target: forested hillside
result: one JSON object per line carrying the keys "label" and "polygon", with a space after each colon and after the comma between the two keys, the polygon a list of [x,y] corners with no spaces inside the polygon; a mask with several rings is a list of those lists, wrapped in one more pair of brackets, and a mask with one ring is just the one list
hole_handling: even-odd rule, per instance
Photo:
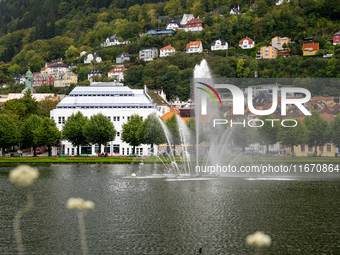
{"label": "forested hillside", "polygon": [[[229,15],[229,8],[236,0],[173,0],[162,2],[156,0],[152,1],[132,0],[128,1],[118,0],[111,1],[107,0],[1,0],[0,5],[0,84],[13,82],[11,75],[25,73],[29,65],[33,72],[40,71],[46,62],[63,57],[65,64],[79,63],[78,68],[74,71],[79,74],[80,81],[86,79],[86,73],[93,68],[93,64],[83,65],[84,57],[79,58],[80,51],[97,52],[104,60],[99,66],[106,74],[114,65],[115,57],[124,51],[132,54],[132,62],[136,59],[139,50],[146,46],[163,47],[170,44],[178,50],[183,52],[187,43],[196,40],[202,41],[204,49],[210,50],[211,41],[221,38],[227,41],[230,49],[228,51],[216,52],[215,56],[202,55],[192,56],[179,52],[176,58],[157,59],[147,64],[140,61],[127,71],[125,83],[138,88],[144,83],[153,88],[164,87],[171,98],[178,96],[184,99],[189,98],[188,89],[193,66],[203,57],[207,58],[214,74],[219,77],[253,77],[256,69],[259,73],[259,77],[339,77],[340,65],[340,47],[332,44],[331,40],[334,33],[340,31],[340,0],[325,0],[321,1],[311,0],[292,0],[279,6],[275,5],[275,0],[256,0],[252,12],[250,8],[254,1],[241,0],[237,2],[240,6],[242,15]],[[204,23],[204,31],[195,33],[182,31],[177,31],[175,36],[153,37],[144,35],[140,37],[139,33],[151,28],[165,28],[166,19],[159,16],[180,17],[185,13],[191,13],[196,17],[200,17]],[[260,47],[268,45],[274,36],[289,37],[294,42],[289,45],[291,57],[286,59],[281,57],[271,61],[255,60],[255,56]],[[312,37],[313,42],[319,43],[320,49],[317,57],[302,57],[302,38]],[[123,40],[129,39],[133,42],[127,45],[105,48],[99,46],[107,37],[115,34]],[[247,36],[253,38],[257,46],[250,50],[238,49],[238,41]],[[320,88],[314,93],[340,93],[337,89],[328,92],[326,88]],[[336,58],[330,59],[321,58],[326,53],[334,54]]]}

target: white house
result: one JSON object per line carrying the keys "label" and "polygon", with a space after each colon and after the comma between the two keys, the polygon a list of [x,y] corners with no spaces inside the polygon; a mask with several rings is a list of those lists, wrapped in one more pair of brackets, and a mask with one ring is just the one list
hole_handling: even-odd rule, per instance
{"label": "white house", "polygon": [[239,41],[239,47],[243,48],[244,49],[249,49],[254,47],[255,46],[255,42],[250,38],[246,37]]}
{"label": "white house", "polygon": [[241,14],[240,9],[239,3],[238,6],[234,5],[230,10],[230,14],[232,15],[236,15]]}
{"label": "white house", "polygon": [[288,3],[291,1],[289,0],[276,0],[275,3],[276,1],[276,5],[280,5],[285,1]]}
{"label": "white house", "polygon": [[158,56],[158,49],[155,47],[148,47],[146,48],[145,48],[139,52],[139,58],[142,59],[147,62],[152,61],[154,57]]}
{"label": "white house", "polygon": [[169,45],[165,47],[160,49],[160,57],[164,57],[168,56],[173,53],[176,52],[176,49],[170,45]]}
{"label": "white house", "polygon": [[114,79],[119,82],[124,80],[124,71],[127,69],[123,67],[121,68],[114,68],[108,72],[108,77]]}
{"label": "white house", "polygon": [[81,51],[80,53],[80,57],[81,57],[87,53],[86,51]]}
{"label": "white house", "polygon": [[167,19],[167,24],[166,29],[170,29],[174,30],[179,29],[179,21],[178,19],[174,19],[170,18],[172,19]]}
{"label": "white house", "polygon": [[228,44],[225,40],[221,39],[220,39],[213,41],[211,44],[211,49],[212,51],[217,50],[224,50],[228,49]]}
{"label": "white house", "polygon": [[95,69],[91,70],[88,74],[88,79],[89,81],[91,77],[94,76],[100,76],[101,77],[103,73],[101,70],[97,69]]}
{"label": "white house", "polygon": [[128,40],[126,40],[122,42],[120,42],[118,37],[117,35],[113,35],[110,37],[106,38],[105,42],[100,45],[104,47],[111,46],[124,44],[128,44],[132,42]]}
{"label": "white house", "polygon": [[[69,95],[60,102],[55,109],[50,112],[50,118],[55,121],[58,129],[62,130],[63,125],[70,116],[80,111],[88,119],[93,115],[101,113],[109,119],[114,125],[117,132],[114,140],[107,143],[106,146],[102,145],[101,150],[106,152],[110,155],[131,155],[133,147],[121,140],[122,129],[122,125],[128,121],[133,114],[138,114],[144,120],[150,114],[155,112],[159,114],[149,95],[147,94],[145,89],[130,89],[129,87],[112,83],[99,83],[91,83],[90,86],[78,86],[71,91]],[[70,142],[63,140],[59,148],[53,147],[52,154],[56,155],[58,151],[62,154],[77,155],[77,148],[73,146]],[[82,154],[96,155],[99,150],[98,144],[90,144],[82,146],[80,150]],[[150,145],[142,144],[136,147],[135,154],[142,155],[150,155]],[[155,153],[159,152],[155,146]]]}
{"label": "white house", "polygon": [[201,41],[194,41],[189,43],[188,43],[186,47],[186,53],[203,53],[203,47]]}
{"label": "white house", "polygon": [[181,21],[180,20],[180,24],[181,26],[185,26],[190,20],[194,19],[194,16],[191,14],[184,14]]}
{"label": "white house", "polygon": [[89,54],[85,57],[84,62],[85,63],[90,63],[94,60],[95,61],[98,63],[102,62],[102,60],[100,56],[96,53],[92,54]]}
{"label": "white house", "polygon": [[198,18],[197,19],[193,19],[188,22],[187,23],[184,27],[183,29],[187,32],[190,31],[195,32],[202,31],[204,27],[204,23]]}

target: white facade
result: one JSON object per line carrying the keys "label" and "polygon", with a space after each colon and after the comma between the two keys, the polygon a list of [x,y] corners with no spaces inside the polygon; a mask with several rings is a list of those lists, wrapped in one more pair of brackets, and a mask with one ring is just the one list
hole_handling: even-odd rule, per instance
{"label": "white facade", "polygon": [[228,49],[228,43],[226,41],[219,39],[214,41],[213,41],[211,45],[211,49],[212,51],[217,50],[224,50]]}
{"label": "white facade", "polygon": [[179,29],[179,25],[176,23],[169,23],[166,28],[166,29],[170,29],[174,30]]}
{"label": "white facade", "polygon": [[203,47],[201,42],[200,41],[198,42],[192,42],[188,43],[186,49],[186,53],[203,53]]}
{"label": "white facade", "polygon": [[108,72],[108,77],[114,79],[119,82],[124,80],[124,71],[127,69],[123,67],[124,68],[115,68]]}
{"label": "white facade", "polygon": [[154,57],[156,57],[158,54],[158,49],[154,47],[150,48],[146,48],[140,51],[139,54],[139,58],[144,60],[145,61],[152,61]]}
{"label": "white facade", "polygon": [[98,54],[94,53],[95,54],[89,54],[85,57],[84,62],[85,63],[90,63],[94,60],[98,63],[102,62],[102,60],[100,56]]}
{"label": "white facade", "polygon": [[[133,114],[137,114],[144,120],[150,114],[155,112],[159,114],[156,110],[155,105],[151,103],[150,98],[143,89],[131,89],[126,86],[119,86],[115,83],[91,83],[91,86],[78,86],[56,106],[58,107],[50,112],[50,116],[56,123],[59,130],[62,130],[63,125],[69,116],[79,111],[89,119],[93,115],[100,113],[106,116],[114,125],[117,132],[116,138],[108,143],[105,151],[110,155],[128,155],[132,153],[133,147],[121,140],[122,129],[122,125],[128,121]],[[73,155],[77,155],[77,149],[72,144],[67,141],[62,141],[59,153]],[[82,154],[98,155],[98,146],[94,145],[82,146]],[[144,145],[137,146],[135,154],[142,155],[150,155],[150,151],[151,145]],[[56,156],[58,148],[53,148],[52,154]],[[104,145],[102,145],[101,151],[104,151]],[[157,145],[154,152],[157,153]]]}
{"label": "white facade", "polygon": [[187,24],[190,20],[194,19],[194,16],[191,14],[184,14],[181,21],[180,20],[180,25],[184,25],[183,26]]}
{"label": "white facade", "polygon": [[81,53],[80,51],[80,57],[81,57],[87,53],[86,51],[82,51]]}
{"label": "white facade", "polygon": [[128,40],[126,40],[122,42],[120,42],[118,37],[117,35],[113,35],[113,36],[107,38],[104,42],[100,45],[104,47],[111,46],[124,44],[128,44],[132,42]]}
{"label": "white facade", "polygon": [[174,48],[170,45],[165,47],[161,49],[160,50],[160,57],[164,57],[168,56],[173,53],[176,52],[176,49]]}
{"label": "white facade", "polygon": [[[276,0],[276,5],[281,5],[285,0]],[[290,1],[290,0],[286,0],[287,2],[288,4]]]}
{"label": "white facade", "polygon": [[246,38],[242,40],[241,41],[239,45],[241,48],[246,49],[250,49],[254,47],[255,46],[255,42],[251,39],[250,38]]}

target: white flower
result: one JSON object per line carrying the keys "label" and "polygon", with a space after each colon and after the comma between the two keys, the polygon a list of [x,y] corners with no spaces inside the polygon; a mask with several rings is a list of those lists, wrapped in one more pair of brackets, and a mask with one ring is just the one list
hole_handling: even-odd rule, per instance
{"label": "white flower", "polygon": [[91,201],[85,201],[84,204],[84,208],[88,210],[93,210],[95,208],[95,204]]}
{"label": "white flower", "polygon": [[39,174],[38,170],[29,166],[25,165],[21,165],[10,171],[10,181],[20,186],[26,187],[30,185],[38,178]]}
{"label": "white flower", "polygon": [[263,232],[258,231],[252,235],[249,235],[246,240],[247,244],[250,245],[254,245],[260,247],[265,246],[269,246],[271,244],[271,240],[270,236],[263,233]]}
{"label": "white flower", "polygon": [[74,209],[78,210],[82,210],[84,207],[84,200],[80,198],[70,198],[67,203],[67,208],[72,210]]}
{"label": "white flower", "polygon": [[79,198],[70,198],[67,203],[67,208],[73,210],[73,209],[78,210],[82,210],[84,209],[89,210],[93,210],[95,208],[95,204],[91,201],[84,201],[83,199]]}

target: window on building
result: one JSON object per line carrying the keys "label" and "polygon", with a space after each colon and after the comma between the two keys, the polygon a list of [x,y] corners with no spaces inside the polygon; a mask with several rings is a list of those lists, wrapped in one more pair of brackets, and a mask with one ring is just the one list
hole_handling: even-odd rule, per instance
{"label": "window on building", "polygon": [[323,152],[323,146],[319,146],[319,152]]}
{"label": "window on building", "polygon": [[143,122],[143,117],[141,117],[140,118]]}
{"label": "window on building", "polygon": [[61,117],[58,117],[58,124],[62,124]]}
{"label": "window on building", "polygon": [[109,116],[106,117],[111,121],[111,117]]}
{"label": "window on building", "polygon": [[[117,120],[118,121],[120,121],[120,117],[118,115]],[[123,116],[123,118],[124,118],[124,117]]]}
{"label": "window on building", "polygon": [[299,145],[301,146],[300,150],[301,152],[305,152],[305,145]]}
{"label": "window on building", "polygon": [[127,155],[129,155],[129,148],[127,148]]}
{"label": "window on building", "polygon": [[122,148],[122,155],[124,155],[124,148]]}
{"label": "window on building", "polygon": [[131,120],[130,119],[130,116],[127,116],[127,121]]}
{"label": "window on building", "polygon": [[327,152],[331,152],[332,150],[332,145],[331,144],[327,144],[326,146],[327,148]]}
{"label": "window on building", "polygon": [[118,132],[116,133],[117,137],[120,136],[120,132]]}
{"label": "window on building", "polygon": [[113,154],[119,154],[120,145],[113,145]]}
{"label": "window on building", "polygon": [[140,148],[140,154],[138,155],[143,155],[143,148]]}
{"label": "window on building", "polygon": [[313,151],[313,147],[312,146],[308,146],[308,151],[311,152]]}

